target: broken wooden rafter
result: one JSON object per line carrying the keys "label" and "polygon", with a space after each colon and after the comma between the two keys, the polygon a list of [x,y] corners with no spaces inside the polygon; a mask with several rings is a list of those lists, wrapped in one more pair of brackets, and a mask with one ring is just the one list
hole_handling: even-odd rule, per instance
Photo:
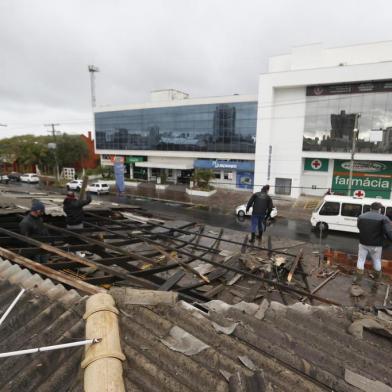
{"label": "broken wooden rafter", "polygon": [[[37,247],[50,253],[52,253],[62,257],[68,260],[76,262],[84,266],[91,267],[96,269],[99,268],[99,269],[117,277],[122,280],[129,280],[136,284],[146,288],[153,288],[157,287],[150,282],[144,279],[136,277],[128,273],[124,272],[120,272],[114,268],[106,266],[96,261],[92,262],[74,254],[66,252],[55,247],[51,245],[41,242],[29,237],[13,232],[3,228],[0,228],[0,232],[7,234],[11,237],[16,238],[24,242],[37,246]],[[60,229],[53,226],[61,232],[64,229]],[[67,232],[79,236],[67,230],[64,230]]]}
{"label": "broken wooden rafter", "polygon": [[[162,224],[154,223],[149,223],[153,226],[162,228],[167,230],[171,230],[175,232],[178,232],[187,235],[189,235],[193,233],[181,228],[169,228]],[[271,252],[274,253],[295,257],[297,255],[286,252],[277,250],[278,251],[276,251],[272,249]],[[242,245],[242,242],[226,239],[222,239],[222,242],[225,242],[236,245]],[[263,250],[264,251],[268,251],[268,248],[260,247],[262,246],[252,245],[248,244],[249,247],[255,249]],[[204,238],[208,238],[216,240],[218,238],[217,237],[205,234],[200,235]],[[97,215],[89,213],[87,214],[89,215],[93,215],[97,216]],[[130,218],[126,218],[131,221],[134,219]],[[125,222],[124,225],[128,225]]]}
{"label": "broken wooden rafter", "polygon": [[5,258],[11,262],[21,265],[23,267],[45,276],[53,280],[71,287],[75,288],[75,289],[87,294],[94,294],[107,291],[97,286],[92,285],[81,280],[76,278],[72,278],[63,272],[54,270],[44,265],[26,258],[8,250],[0,247],[0,256]]}
{"label": "broken wooden rafter", "polygon": [[297,254],[291,266],[290,271],[287,278],[288,283],[290,283],[297,267],[301,260],[303,255],[303,249],[301,248]]}

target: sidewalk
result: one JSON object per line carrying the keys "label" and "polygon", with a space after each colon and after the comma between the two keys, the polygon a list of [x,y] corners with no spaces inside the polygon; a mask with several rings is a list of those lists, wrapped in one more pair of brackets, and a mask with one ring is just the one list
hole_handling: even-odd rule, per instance
{"label": "sidewalk", "polygon": [[[224,214],[233,214],[236,207],[242,204],[247,203],[252,193],[251,191],[242,191],[222,189],[217,189],[216,193],[209,197],[191,196],[185,193],[185,185],[175,184],[170,184],[166,190],[156,190],[154,183],[141,183],[137,188],[129,187],[126,188],[126,194],[130,195],[174,202],[192,205],[198,208],[207,209],[213,212]],[[302,196],[298,199],[284,198],[277,196],[272,196],[274,203],[278,210],[278,215],[290,219],[299,219],[306,220],[310,219],[311,213],[318,202],[319,198]]]}

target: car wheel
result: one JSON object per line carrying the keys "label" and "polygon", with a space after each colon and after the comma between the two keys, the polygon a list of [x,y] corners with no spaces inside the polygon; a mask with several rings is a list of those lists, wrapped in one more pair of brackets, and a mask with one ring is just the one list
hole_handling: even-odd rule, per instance
{"label": "car wheel", "polygon": [[70,190],[70,186],[67,185],[66,188],[68,191]]}
{"label": "car wheel", "polygon": [[82,189],[78,186],[76,189],[78,192]]}
{"label": "car wheel", "polygon": [[327,233],[329,228],[328,229],[328,224],[324,222],[318,222],[316,226],[316,230],[319,232]]}
{"label": "car wheel", "polygon": [[242,210],[238,211],[238,214],[236,214],[240,217],[244,217],[245,216],[245,212]]}

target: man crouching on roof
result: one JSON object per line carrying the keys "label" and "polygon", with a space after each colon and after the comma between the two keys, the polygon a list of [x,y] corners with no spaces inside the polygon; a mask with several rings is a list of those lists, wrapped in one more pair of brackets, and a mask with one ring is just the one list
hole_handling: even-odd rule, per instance
{"label": "man crouching on roof", "polygon": [[[45,236],[49,235],[48,230],[45,226],[43,221],[43,217],[45,213],[45,205],[41,201],[37,200],[32,200],[32,206],[29,212],[22,220],[19,224],[20,231],[22,235],[29,237]],[[34,256],[34,260],[39,262],[46,263],[48,258],[47,254],[38,254]]]}

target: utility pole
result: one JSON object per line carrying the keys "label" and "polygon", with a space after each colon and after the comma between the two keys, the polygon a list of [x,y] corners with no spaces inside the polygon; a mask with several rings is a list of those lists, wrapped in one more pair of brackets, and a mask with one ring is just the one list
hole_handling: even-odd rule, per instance
{"label": "utility pole", "polygon": [[88,68],[88,70],[90,74],[90,78],[91,96],[91,101],[93,112],[96,105],[95,86],[95,73],[98,72],[99,72],[99,68],[93,65],[89,65]]}
{"label": "utility pole", "polygon": [[351,160],[349,175],[349,180],[347,197],[351,195],[352,185],[352,181],[354,165],[354,161],[356,146],[356,140],[358,136],[358,120],[361,115],[360,113],[356,113],[355,116],[354,126],[352,138]]}
{"label": "utility pole", "polygon": [[[48,146],[49,148],[53,148],[54,152],[55,163],[56,167],[56,180],[58,183],[60,175],[59,174],[59,167],[57,153],[57,145],[56,132],[55,127],[61,125],[57,123],[52,123],[50,124],[44,124],[44,126],[49,127],[53,128],[51,129],[53,130],[49,131],[52,135],[54,143],[49,143]],[[50,146],[50,144],[53,144],[53,147]]]}

